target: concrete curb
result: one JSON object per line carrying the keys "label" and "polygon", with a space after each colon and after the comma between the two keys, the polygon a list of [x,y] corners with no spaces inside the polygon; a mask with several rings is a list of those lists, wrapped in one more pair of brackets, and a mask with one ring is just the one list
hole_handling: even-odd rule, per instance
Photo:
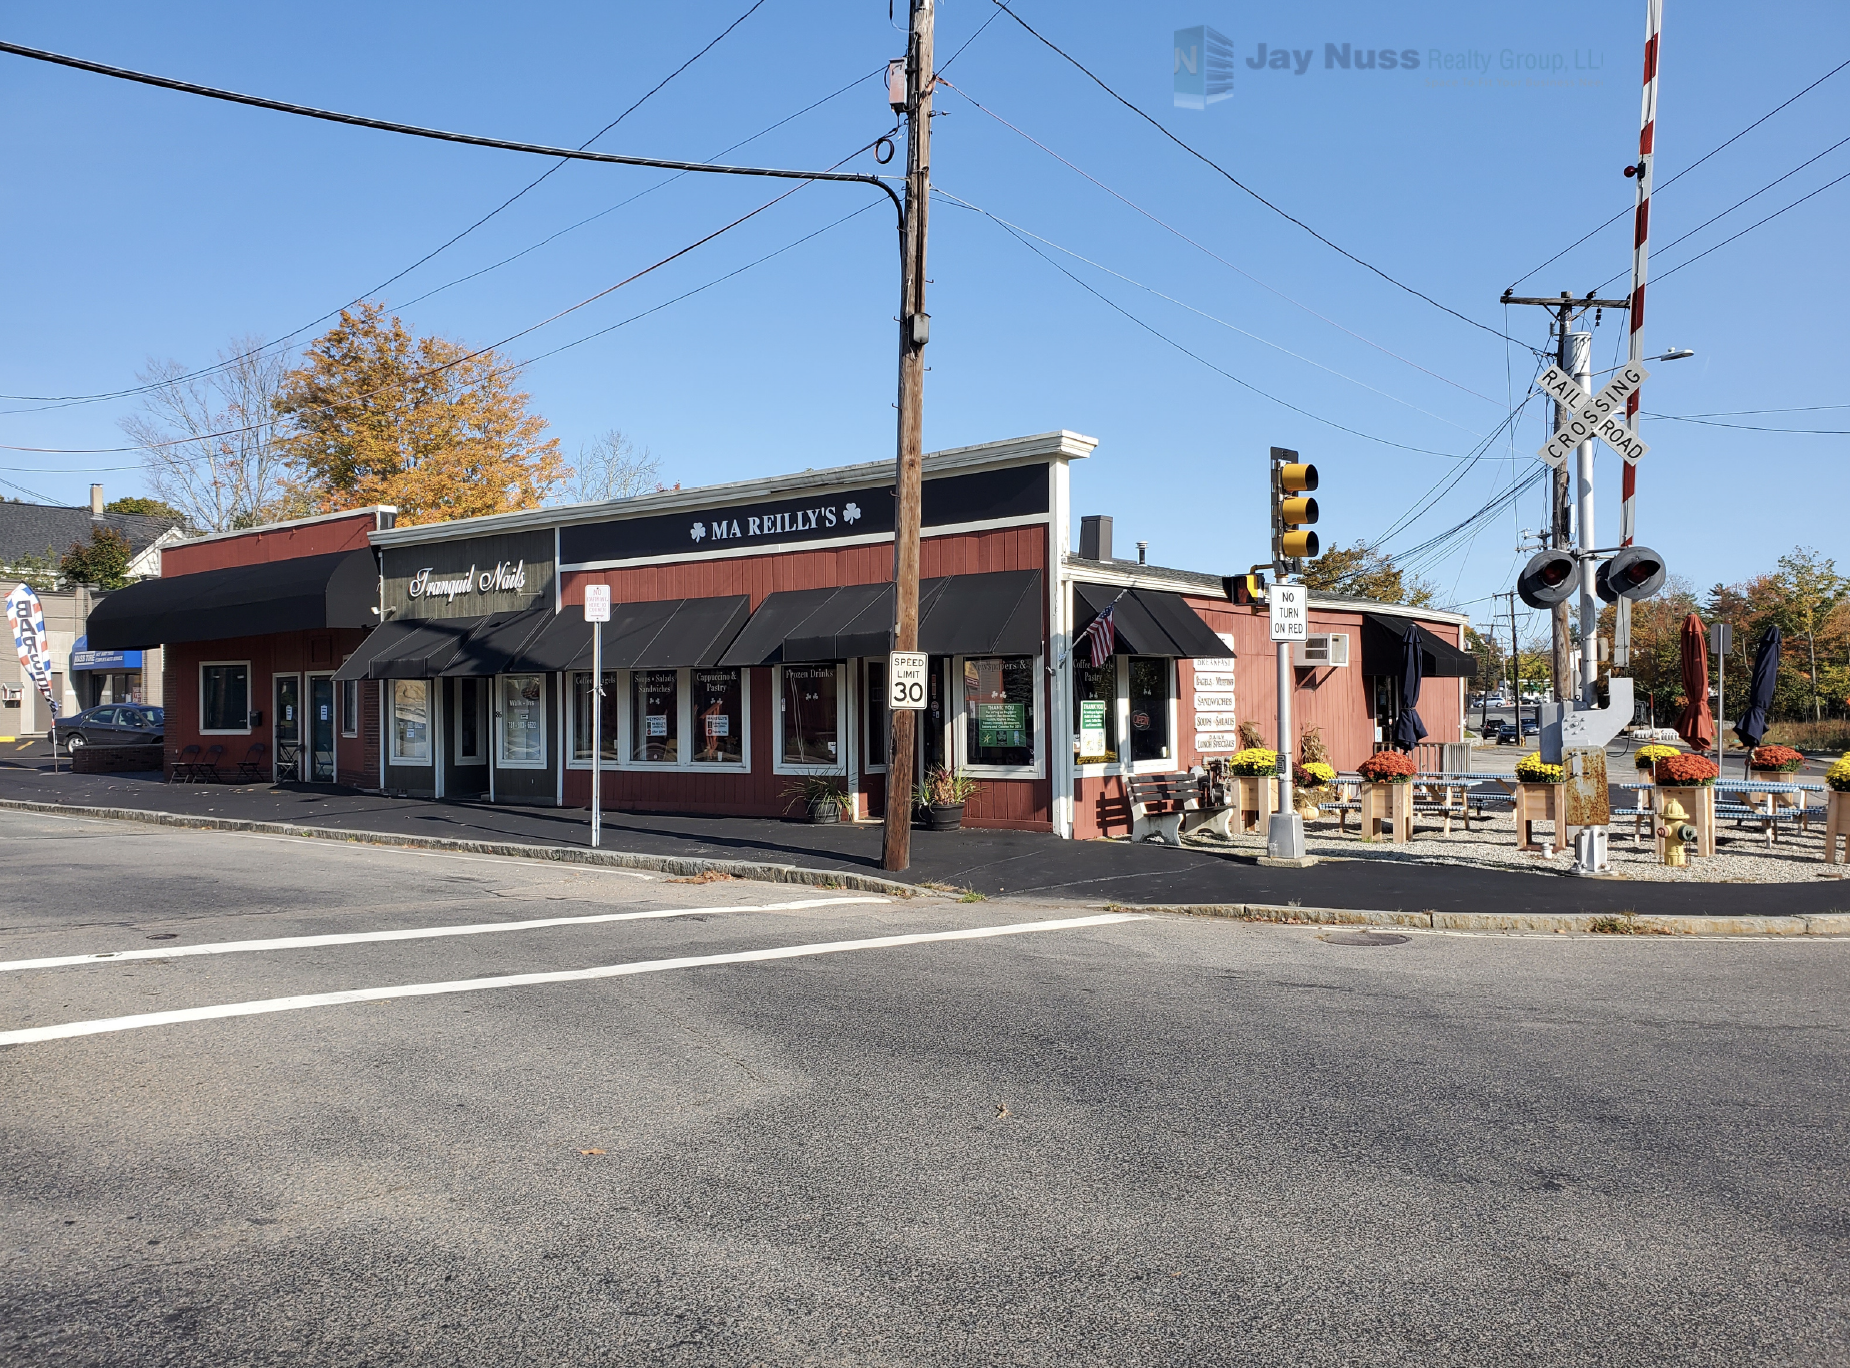
{"label": "concrete curb", "polygon": [[614,867],[684,876],[715,872],[750,880],[879,893],[899,898],[919,897],[921,889],[905,883],[847,871],[835,871],[757,862],[662,856],[582,848],[418,836],[122,808],[93,807],[26,800],[0,799],[0,809],[208,830],[254,833],[413,849],[425,849],[592,866]]}
{"label": "concrete curb", "polygon": [[1495,933],[1594,933],[1644,935],[1850,936],[1850,912],[1786,917],[1624,916],[1613,914],[1511,914],[1384,911],[1253,904],[1112,905],[1109,910],[1157,914],[1174,914],[1293,924],[1359,925]]}

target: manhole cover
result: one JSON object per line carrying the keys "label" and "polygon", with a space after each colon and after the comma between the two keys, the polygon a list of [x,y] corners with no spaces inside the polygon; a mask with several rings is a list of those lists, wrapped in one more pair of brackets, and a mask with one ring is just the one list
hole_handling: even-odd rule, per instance
{"label": "manhole cover", "polygon": [[1409,938],[1404,935],[1391,933],[1368,931],[1343,931],[1327,933],[1322,937],[1326,942],[1334,944],[1360,946],[1386,946],[1404,944]]}

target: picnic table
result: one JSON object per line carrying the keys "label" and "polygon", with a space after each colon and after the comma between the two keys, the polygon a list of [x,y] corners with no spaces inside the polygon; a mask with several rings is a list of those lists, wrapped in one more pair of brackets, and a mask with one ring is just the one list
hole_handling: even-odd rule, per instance
{"label": "picnic table", "polygon": [[[1809,822],[1813,814],[1822,817],[1826,811],[1825,806],[1808,804],[1804,794],[1825,792],[1825,785],[1810,783],[1720,779],[1716,781],[1717,799],[1716,816],[1733,818],[1738,826],[1746,822],[1759,821],[1769,848],[1775,843],[1779,822],[1797,820],[1802,831],[1809,831]],[[1725,795],[1738,795],[1745,801],[1729,803],[1719,801]]]}

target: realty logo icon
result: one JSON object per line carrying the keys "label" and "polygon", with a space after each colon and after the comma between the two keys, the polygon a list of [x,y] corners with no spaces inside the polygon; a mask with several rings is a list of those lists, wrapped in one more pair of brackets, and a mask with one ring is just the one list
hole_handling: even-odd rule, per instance
{"label": "realty logo icon", "polygon": [[1177,107],[1200,109],[1231,97],[1234,71],[1234,51],[1230,40],[1209,26],[1199,25],[1174,31],[1174,102]]}

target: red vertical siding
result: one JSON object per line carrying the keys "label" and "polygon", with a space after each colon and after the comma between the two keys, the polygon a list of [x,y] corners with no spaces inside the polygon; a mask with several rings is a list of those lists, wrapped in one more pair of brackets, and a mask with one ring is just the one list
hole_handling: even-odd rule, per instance
{"label": "red vertical siding", "polygon": [[376,523],[376,513],[370,509],[341,518],[332,518],[302,526],[257,530],[237,536],[223,537],[164,548],[162,554],[162,575],[167,576],[367,548]]}

